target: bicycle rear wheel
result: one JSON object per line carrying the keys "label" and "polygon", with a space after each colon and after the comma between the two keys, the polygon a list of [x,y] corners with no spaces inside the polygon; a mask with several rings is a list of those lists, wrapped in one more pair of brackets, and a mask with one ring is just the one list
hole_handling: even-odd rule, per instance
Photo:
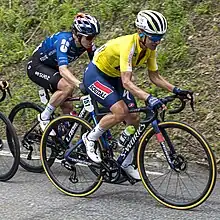
{"label": "bicycle rear wheel", "polygon": [[[82,197],[87,196],[93,193],[101,186],[102,182],[101,167],[90,160],[87,155],[85,147],[81,139],[82,131],[90,131],[92,128],[90,124],[86,121],[78,117],[71,116],[65,115],[67,116],[61,116],[57,118],[50,122],[45,131],[42,137],[41,142],[40,148],[42,164],[44,168],[45,172],[47,176],[54,186],[62,192],[66,194],[71,196]],[[71,135],[73,135],[72,141],[70,143],[67,147],[65,140],[71,138]],[[48,136],[53,129],[56,133],[56,136]],[[69,148],[73,149],[68,157],[65,156]],[[97,147],[101,148],[101,142],[97,142]],[[56,161],[51,165],[50,161],[52,159]]]}
{"label": "bicycle rear wheel", "polygon": [[40,158],[40,142],[42,134],[37,118],[37,115],[43,111],[42,107],[34,103],[29,102],[25,102],[17,105],[12,109],[9,115],[9,119],[13,124],[16,130],[20,143],[20,165],[25,169],[28,171],[38,173],[43,171],[43,169]]}
{"label": "bicycle rear wheel", "polygon": [[[145,133],[141,139],[138,150],[137,161],[140,174],[143,184],[152,196],[159,202],[168,207],[182,210],[191,209],[203,203],[210,195],[214,187],[216,180],[216,162],[212,151],[206,140],[193,128],[185,124],[178,122],[163,122],[158,125],[164,137],[167,149],[175,168],[173,170],[169,165],[162,149],[155,137],[155,134],[152,128],[145,132]],[[176,153],[172,153],[171,146],[172,145]]]}
{"label": "bicycle rear wheel", "polygon": [[0,128],[1,126],[0,135],[0,181],[6,181],[12,178],[15,174],[17,170],[19,165],[20,155],[19,141],[14,128],[8,118],[6,118],[0,111]]}

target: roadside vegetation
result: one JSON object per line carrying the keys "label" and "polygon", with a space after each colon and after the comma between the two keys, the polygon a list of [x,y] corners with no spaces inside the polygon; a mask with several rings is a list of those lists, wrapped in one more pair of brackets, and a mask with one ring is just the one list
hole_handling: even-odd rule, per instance
{"label": "roadside vegetation", "polygon": [[[166,0],[162,1],[158,0],[141,1],[117,0],[95,0],[80,1],[70,0],[2,0],[0,8],[0,78],[6,79],[10,81],[13,98],[7,100],[7,105],[1,103],[1,110],[8,114],[12,107],[22,101],[30,101],[39,102],[37,87],[27,78],[26,73],[25,66],[29,57],[36,46],[47,36],[61,30],[69,30],[72,23],[73,17],[78,11],[88,12],[98,17],[101,23],[101,33],[96,42],[96,46],[100,46],[108,40],[119,36],[135,32],[134,21],[137,13],[142,9],[150,9],[157,10],[164,14],[168,21],[168,32],[158,50],[158,63],[161,74],[172,83],[182,88],[190,89],[195,91],[196,103],[195,112],[192,112],[189,106],[183,113],[171,117],[177,120],[181,119],[195,127],[207,138],[219,158],[220,158],[220,97],[219,93],[220,85],[220,5],[217,0],[210,0],[206,1],[198,0],[191,1],[183,0]],[[160,97],[168,93],[155,87],[150,83],[143,66],[137,69],[135,74],[138,85],[155,95]],[[70,66],[73,71],[80,79],[88,61],[87,56],[83,54],[83,57]]]}

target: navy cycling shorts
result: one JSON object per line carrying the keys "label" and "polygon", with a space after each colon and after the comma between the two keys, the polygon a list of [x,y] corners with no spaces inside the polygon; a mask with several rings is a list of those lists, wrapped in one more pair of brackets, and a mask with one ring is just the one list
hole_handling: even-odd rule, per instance
{"label": "navy cycling shorts", "polygon": [[129,109],[136,108],[137,106],[134,96],[129,92],[123,88],[122,82],[120,77],[111,77],[107,75],[97,68],[98,67],[91,62],[90,63],[84,73],[84,75],[83,82],[85,86],[87,91],[91,96],[91,97],[97,101],[105,107],[109,108],[114,104],[119,101],[122,100],[125,102]]}

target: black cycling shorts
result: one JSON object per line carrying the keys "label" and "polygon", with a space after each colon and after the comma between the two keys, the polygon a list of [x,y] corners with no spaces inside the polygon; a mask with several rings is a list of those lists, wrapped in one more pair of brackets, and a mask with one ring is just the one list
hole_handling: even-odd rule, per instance
{"label": "black cycling shorts", "polygon": [[49,89],[53,94],[56,90],[57,92],[57,87],[58,83],[62,77],[60,74],[58,69],[56,69],[44,64],[40,61],[40,57],[37,51],[31,58],[28,63],[27,68],[27,72],[28,76],[33,82],[42,87],[46,89]]}

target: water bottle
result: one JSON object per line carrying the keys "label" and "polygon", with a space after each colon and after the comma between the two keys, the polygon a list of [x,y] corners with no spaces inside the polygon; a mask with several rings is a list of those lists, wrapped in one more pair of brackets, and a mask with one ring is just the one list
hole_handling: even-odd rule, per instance
{"label": "water bottle", "polygon": [[46,95],[45,90],[44,89],[40,89],[39,92],[39,96],[42,103],[46,105],[48,101]]}
{"label": "water bottle", "polygon": [[128,125],[130,126],[127,126],[123,132],[122,132],[118,141],[118,145],[121,147],[125,147],[128,142],[129,142],[131,137],[135,132],[135,127],[132,125]]}

